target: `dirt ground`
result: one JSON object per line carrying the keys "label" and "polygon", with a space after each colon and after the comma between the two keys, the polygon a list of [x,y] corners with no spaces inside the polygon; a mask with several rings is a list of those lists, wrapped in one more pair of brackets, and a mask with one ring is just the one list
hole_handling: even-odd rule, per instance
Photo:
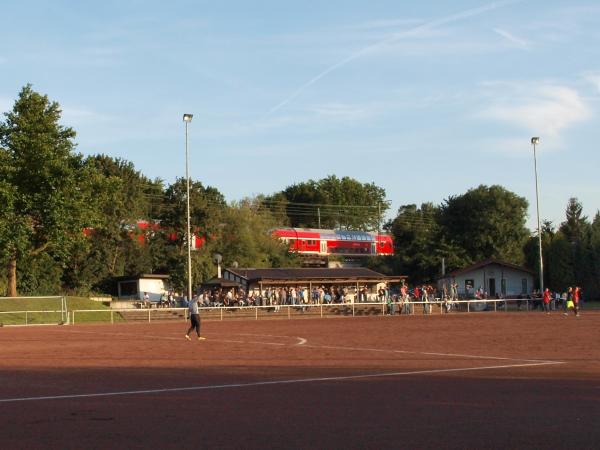
{"label": "dirt ground", "polygon": [[183,322],[173,323],[18,327],[0,327],[0,448],[262,448],[598,448],[600,441],[600,312],[583,312],[581,317],[537,313],[495,313],[261,321],[203,322],[203,334],[208,340],[188,342],[183,336],[187,327]]}

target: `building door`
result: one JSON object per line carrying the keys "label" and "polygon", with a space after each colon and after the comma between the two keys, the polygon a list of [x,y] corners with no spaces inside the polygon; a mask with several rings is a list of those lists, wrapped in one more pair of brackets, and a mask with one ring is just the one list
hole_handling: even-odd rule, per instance
{"label": "building door", "polygon": [[320,243],[320,253],[323,254],[327,254],[327,241],[325,240],[321,240]]}
{"label": "building door", "polygon": [[489,278],[488,283],[489,281],[489,296],[491,297],[495,297],[496,295],[496,287],[495,278]]}

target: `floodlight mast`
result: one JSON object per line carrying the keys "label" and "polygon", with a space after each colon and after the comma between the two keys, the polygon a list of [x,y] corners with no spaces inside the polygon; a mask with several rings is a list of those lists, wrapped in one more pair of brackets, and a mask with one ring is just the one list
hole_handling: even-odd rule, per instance
{"label": "floodlight mast", "polygon": [[537,222],[538,241],[539,253],[539,271],[540,287],[540,291],[543,296],[544,288],[543,259],[542,256],[542,240],[540,220],[539,197],[538,179],[537,170],[536,145],[539,145],[540,141],[540,137],[531,137],[531,143],[533,147],[534,161],[535,184],[536,190],[536,200]]}
{"label": "floodlight mast", "polygon": [[187,295],[188,301],[192,301],[192,276],[191,253],[192,238],[191,231],[190,208],[190,188],[189,165],[188,138],[188,125],[192,120],[193,114],[183,114],[183,120],[185,123],[185,144],[186,174],[186,200],[187,206],[186,210],[187,220],[186,238],[187,242]]}

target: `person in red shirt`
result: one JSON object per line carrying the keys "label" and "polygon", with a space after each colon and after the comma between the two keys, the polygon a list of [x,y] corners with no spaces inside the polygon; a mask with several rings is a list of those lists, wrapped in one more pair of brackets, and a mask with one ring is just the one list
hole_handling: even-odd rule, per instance
{"label": "person in red shirt", "polygon": [[550,314],[550,292],[548,288],[547,287],[544,291],[543,298],[543,303],[544,311],[547,313],[545,314]]}
{"label": "person in red shirt", "polygon": [[580,287],[576,286],[573,292],[573,297],[574,311],[576,316],[579,316],[579,309],[578,305],[580,298]]}

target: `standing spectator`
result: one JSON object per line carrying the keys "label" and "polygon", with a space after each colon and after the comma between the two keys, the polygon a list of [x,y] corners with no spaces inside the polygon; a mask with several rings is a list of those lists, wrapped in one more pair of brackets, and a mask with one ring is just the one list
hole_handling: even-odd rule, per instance
{"label": "standing spectator", "polygon": [[428,288],[426,285],[423,285],[421,289],[421,300],[423,303],[423,313],[426,314],[430,314],[431,310],[431,306],[427,303],[429,303],[429,299]]}
{"label": "standing spectator", "polygon": [[574,307],[573,298],[573,288],[569,287],[567,291],[566,301],[563,306],[563,313],[566,317],[568,314],[568,310]]}
{"label": "standing spectator", "polygon": [[145,308],[150,308],[151,306],[149,294],[146,292],[144,292],[143,299],[143,303]]}
{"label": "standing spectator", "polygon": [[550,292],[548,288],[545,288],[543,295],[543,308],[546,313],[546,314],[550,314]]}
{"label": "standing spectator", "polygon": [[579,311],[580,291],[580,287],[576,286],[573,292],[573,300],[575,316],[579,316]]}

